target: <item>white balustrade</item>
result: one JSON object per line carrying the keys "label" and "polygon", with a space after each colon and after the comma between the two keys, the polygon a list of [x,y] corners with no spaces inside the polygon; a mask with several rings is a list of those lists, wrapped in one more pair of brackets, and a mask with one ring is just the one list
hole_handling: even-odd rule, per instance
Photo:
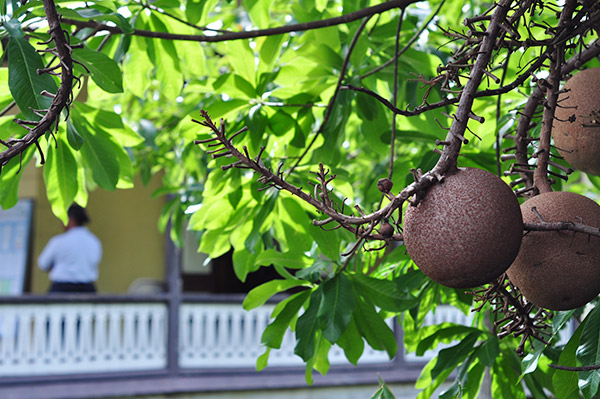
{"label": "white balustrade", "polygon": [[[248,312],[242,309],[241,304],[216,304],[186,303],[181,306],[180,317],[179,363],[182,368],[211,368],[220,367],[251,368],[255,366],[257,358],[265,352],[265,346],[261,344],[261,334],[271,321],[270,316],[274,306],[266,305]],[[304,366],[302,359],[294,354],[295,340],[293,332],[288,329],[285,333],[280,350],[271,350],[268,362],[269,366]],[[389,362],[386,352],[376,351],[365,345],[365,350],[359,364]],[[334,345],[329,352],[329,360],[331,365],[349,364],[342,349]],[[390,319],[390,328],[394,321]]]}
{"label": "white balustrade", "polygon": [[[163,370],[167,367],[167,305],[159,303],[74,303],[10,304],[0,304],[0,376],[14,376],[126,371]],[[258,357],[267,349],[261,343],[261,334],[272,320],[270,316],[274,306],[268,304],[249,312],[244,310],[240,303],[183,303],[180,308],[178,347],[179,367],[186,369],[243,368],[254,368]],[[285,333],[280,350],[271,350],[268,366],[303,366],[303,361],[293,352],[296,344],[294,333],[288,329]],[[448,306],[439,306],[436,312],[426,316],[425,325],[449,322],[465,325],[471,324],[471,316],[466,316],[456,309]],[[359,364],[390,362],[386,352],[373,350],[366,344]],[[334,345],[329,352],[329,360],[332,365],[349,365],[342,348]],[[441,347],[420,357],[404,353],[404,361],[419,362],[430,359]],[[388,325],[394,328],[395,319],[388,319]]]}
{"label": "white balustrade", "polygon": [[166,305],[154,303],[91,304],[87,303],[68,304],[51,303],[47,304],[0,304],[0,376],[38,375],[145,370],[162,369],[166,367],[166,320],[167,310]]}

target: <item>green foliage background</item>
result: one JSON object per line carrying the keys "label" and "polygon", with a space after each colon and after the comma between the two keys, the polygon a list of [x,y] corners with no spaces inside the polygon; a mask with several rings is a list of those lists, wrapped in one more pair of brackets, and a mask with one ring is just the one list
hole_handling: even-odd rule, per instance
{"label": "green foliage background", "polygon": [[[600,371],[574,373],[554,370],[548,364],[576,365],[600,363],[600,312],[593,302],[586,311],[558,312],[553,317],[553,334],[575,319],[582,323],[567,344],[528,345],[528,355],[521,359],[514,352],[519,340],[510,337],[500,340],[485,325],[486,306],[469,327],[449,323],[423,327],[424,317],[444,303],[469,314],[473,296],[434,283],[417,270],[402,246],[390,246],[378,251],[360,251],[350,258],[339,255],[353,245],[356,237],[344,230],[324,231],[311,223],[321,216],[293,195],[271,189],[260,193],[257,178],[240,169],[220,170],[229,160],[210,158],[193,140],[210,138],[208,131],[192,121],[203,108],[216,120],[224,119],[231,133],[247,125],[249,131],[239,139],[253,157],[265,146],[264,162],[276,169],[281,161],[287,171],[300,159],[300,163],[286,179],[310,192],[312,175],[320,161],[336,175],[332,194],[349,209],[357,205],[367,211],[375,210],[382,199],[375,182],[388,175],[393,114],[368,94],[340,90],[327,123],[323,125],[325,109],[335,92],[343,63],[360,21],[301,32],[222,42],[163,40],[137,36],[134,30],[215,36],[217,30],[261,29],[334,17],[381,3],[377,1],[359,0],[158,0],[150,3],[120,0],[98,0],[85,3],[56,2],[62,17],[80,21],[92,19],[119,27],[124,33],[110,35],[65,23],[72,42],[84,45],[73,54],[82,83],[74,92],[85,91],[87,100],[73,102],[67,124],[63,122],[55,139],[48,134],[40,143],[47,159],[43,167],[48,199],[56,216],[65,220],[67,207],[73,200],[85,205],[89,190],[129,189],[136,174],[147,183],[153,174],[164,173],[163,186],[156,194],[170,197],[159,222],[162,228],[172,221],[171,238],[180,243],[183,223],[198,232],[199,250],[215,258],[233,249],[235,272],[240,280],[262,267],[274,267],[281,276],[251,291],[243,305],[248,310],[262,305],[273,295],[294,288],[296,292],[279,303],[262,338],[267,352],[256,361],[259,369],[266,367],[269,352],[280,347],[284,332],[290,327],[297,336],[296,354],[306,362],[308,383],[312,381],[312,370],[328,372],[328,351],[334,343],[342,347],[349,361],[356,364],[366,345],[394,356],[399,352],[395,336],[385,320],[396,316],[402,325],[405,349],[420,354],[443,343],[451,344],[425,366],[415,386],[423,390],[418,398],[428,398],[453,372],[454,381],[441,398],[477,398],[487,369],[491,377],[491,395],[495,398],[524,398],[526,388],[535,398],[593,398],[599,390]],[[399,59],[397,95],[399,109],[420,105],[427,88],[418,78],[433,79],[454,48],[437,25],[462,30],[462,20],[485,10],[490,5],[483,1],[436,0],[416,3],[406,9],[399,38],[400,48],[417,38]],[[46,107],[48,99],[38,94],[43,90],[56,91],[57,78],[34,73],[52,59],[35,51],[48,36],[41,1],[1,0],[4,67],[0,68],[0,108],[15,101],[25,118],[37,118],[28,110]],[[343,83],[367,87],[385,98],[393,98],[394,67],[377,68],[394,57],[396,32],[401,10],[395,9],[371,17],[351,54]],[[444,140],[452,106],[411,117],[396,116],[394,191],[412,182],[411,168],[431,169],[439,156],[432,151],[436,139]],[[474,166],[497,173],[496,151],[498,134],[514,128],[518,107],[524,104],[534,85],[529,80],[519,88],[501,96],[476,99],[474,110],[486,122],[470,126],[482,140],[473,139],[463,148],[459,166]],[[0,206],[5,209],[16,204],[20,163],[40,162],[33,147],[20,159],[12,159],[0,175]],[[600,179],[575,173],[564,188],[596,198]],[[511,82],[539,50],[533,47],[510,59],[503,77]],[[21,136],[26,132],[11,121],[15,116],[1,116],[0,140]],[[538,19],[553,24],[557,15],[545,10]],[[427,102],[441,100],[442,94],[434,88]],[[387,398],[392,394],[383,386],[374,397]],[[492,80],[484,80],[482,87],[498,87]]]}

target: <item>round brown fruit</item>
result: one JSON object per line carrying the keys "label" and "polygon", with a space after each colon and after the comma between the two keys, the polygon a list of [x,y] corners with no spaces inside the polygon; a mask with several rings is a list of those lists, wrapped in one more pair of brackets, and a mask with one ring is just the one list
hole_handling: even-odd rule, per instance
{"label": "round brown fruit", "polygon": [[[567,310],[582,306],[597,296],[600,291],[600,238],[570,231],[532,231],[524,236],[519,254],[507,272],[509,278],[526,298],[537,306],[553,310]],[[548,192],[533,197],[521,205],[524,223],[540,223],[538,213],[545,222],[569,222],[581,223],[600,228],[600,206],[593,201],[581,195],[568,192]]]}
{"label": "round brown fruit", "polygon": [[553,125],[552,135],[556,146],[559,152],[572,167],[591,174],[600,175],[600,125],[600,78],[600,68],[591,68],[580,72],[574,75],[564,85],[565,92],[559,95],[559,101],[555,113],[556,119]]}
{"label": "round brown fruit", "polygon": [[428,276],[443,285],[456,288],[471,288],[492,281],[506,271],[518,253],[523,233],[523,224],[520,207],[517,198],[507,184],[496,176],[484,170],[473,168],[460,168],[458,172],[447,176],[442,182],[433,186],[417,206],[408,206],[405,217],[403,234],[407,251],[417,266]]}

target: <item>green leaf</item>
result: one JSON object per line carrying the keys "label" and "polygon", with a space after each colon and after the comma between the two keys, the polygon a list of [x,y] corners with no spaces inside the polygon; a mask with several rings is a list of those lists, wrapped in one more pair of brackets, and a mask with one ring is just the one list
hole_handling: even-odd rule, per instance
{"label": "green leaf", "polygon": [[[18,39],[18,38],[22,38],[24,37],[24,33],[21,28],[21,24],[19,20],[14,18],[18,17],[19,16],[18,12],[13,15],[13,19],[9,19],[9,20],[4,22],[3,25],[11,37]],[[28,7],[31,7],[31,2],[29,2]]]}
{"label": "green leaf", "polygon": [[67,139],[69,144],[73,149],[78,150],[81,148],[85,141],[81,135],[77,132],[77,131],[70,118],[67,122]]}
{"label": "green leaf", "polygon": [[17,157],[12,158],[7,164],[2,167],[2,172],[0,175],[0,207],[3,209],[8,209],[16,205],[19,199],[19,184],[23,175],[22,170],[32,158],[33,150],[30,150],[25,152],[22,160]]}
{"label": "green leaf", "polygon": [[521,370],[522,376],[534,372],[537,368],[538,362],[546,346],[545,344],[539,341],[535,341],[532,346],[533,352],[528,353],[522,361],[521,366]]}
{"label": "green leaf", "polygon": [[233,254],[233,266],[236,276],[241,282],[245,282],[246,278],[248,274],[257,270],[261,266],[255,262],[258,254],[253,254],[249,252],[244,248],[235,248]]}
{"label": "green leaf", "polygon": [[276,264],[287,268],[296,269],[301,269],[309,266],[311,261],[310,257],[294,252],[280,252],[274,249],[270,249],[260,253],[256,259],[256,263],[263,266],[267,266],[272,264]]}
{"label": "green leaf", "polygon": [[324,337],[331,343],[335,343],[346,329],[350,322],[355,304],[355,299],[351,283],[345,275],[340,273],[322,284],[322,289],[323,295],[318,313],[319,324],[323,332]]}
{"label": "green leaf", "polygon": [[253,219],[253,226],[252,230],[246,239],[244,244],[246,248],[250,253],[254,253],[256,244],[260,239],[261,234],[261,230],[265,222],[271,215],[273,209],[277,200],[278,192],[276,192],[268,197],[264,202],[258,206],[258,211]]}
{"label": "green leaf", "polygon": [[92,80],[103,90],[110,93],[119,93],[123,92],[123,74],[117,63],[112,59],[102,52],[85,49],[75,49],[73,52],[73,59],[81,63],[89,70]]}
{"label": "green leaf", "polygon": [[226,42],[225,46],[227,55],[232,67],[235,72],[240,75],[253,86],[256,84],[255,76],[255,66],[254,62],[248,62],[248,60],[254,60],[254,54],[247,40],[235,40]]}
{"label": "green leaf", "polygon": [[120,153],[124,152],[123,148],[113,141],[108,133],[97,126],[90,126],[85,118],[76,107],[72,107],[71,114],[71,121],[78,133],[82,136],[85,141],[80,150],[84,164],[91,170],[94,181],[101,187],[106,190],[115,190],[119,181],[119,177],[121,169],[120,163],[122,158],[118,157]]}
{"label": "green leaf", "polygon": [[263,332],[261,339],[261,343],[271,348],[280,349],[284,335],[290,325],[291,321],[297,316],[299,311],[306,302],[311,294],[311,290],[305,290],[292,296],[286,300],[287,302],[283,308],[278,314],[273,322],[268,325]]}
{"label": "green leaf", "polygon": [[346,357],[352,364],[357,365],[358,361],[360,358],[364,350],[364,341],[359,331],[353,318],[352,318],[346,329],[337,341],[337,343],[344,351]]}
{"label": "green leaf", "polygon": [[315,353],[316,341],[316,335],[319,325],[317,316],[322,298],[322,291],[320,286],[319,288],[313,291],[310,298],[310,304],[306,310],[298,319],[296,326],[296,332],[297,342],[294,351],[294,353],[302,358],[306,363],[312,358]]}
{"label": "green leaf", "polygon": [[78,190],[77,173],[78,166],[74,156],[66,142],[60,136],[56,137],[57,143],[56,147],[51,146],[46,154],[47,160],[43,170],[44,179],[46,184],[46,193],[52,207],[53,213],[62,220],[65,225],[68,221],[67,210],[72,203]]}
{"label": "green leaf", "polygon": [[444,349],[439,352],[436,363],[431,372],[432,379],[435,379],[444,372],[449,369],[453,370],[458,364],[468,357],[469,354],[473,351],[474,345],[481,333],[482,332],[473,332],[468,335],[459,343],[449,348]]}
{"label": "green leaf", "polygon": [[379,388],[370,399],[395,399],[395,397],[386,384],[382,383],[381,382],[381,386]]}
{"label": "green leaf", "polygon": [[251,290],[246,297],[243,303],[243,308],[246,310],[250,310],[263,305],[269,298],[277,293],[287,290],[294,287],[306,286],[305,282],[298,280],[286,280],[279,279],[266,282]]}
{"label": "green leaf", "polygon": [[474,333],[481,333],[481,331],[475,328],[459,325],[454,325],[450,324],[447,328],[442,325],[436,326],[433,333],[427,336],[420,341],[417,347],[416,352],[417,356],[421,356],[428,350],[434,349],[438,345],[441,343],[447,343],[453,341],[455,341]]}
{"label": "green leaf", "polygon": [[266,38],[260,48],[259,55],[259,59],[261,63],[260,68],[268,71],[272,71],[272,66],[277,56],[281,50],[283,41],[287,37],[284,35],[274,35]]}
{"label": "green leaf", "polygon": [[418,299],[409,294],[399,291],[397,284],[391,281],[378,279],[367,276],[361,273],[353,273],[348,275],[358,291],[363,295],[369,298],[370,301],[381,309],[398,312],[402,312],[411,308],[417,304]]}
{"label": "green leaf", "polygon": [[257,358],[256,365],[256,369],[257,371],[261,371],[267,367],[268,363],[268,359],[270,354],[271,348],[267,347],[264,353]]}
{"label": "green leaf", "polygon": [[495,335],[490,337],[478,348],[477,353],[480,362],[487,367],[491,367],[500,353],[499,338]]}
{"label": "green leaf", "polygon": [[[591,311],[585,319],[585,324],[582,331],[579,346],[576,353],[578,360],[583,366],[600,364],[600,307],[596,306]],[[586,371],[579,372],[579,386],[586,399],[591,398],[596,395],[600,386],[600,370]]]}
{"label": "green leaf", "polygon": [[[576,372],[564,370],[555,370],[552,376],[552,383],[556,397],[558,398],[571,399],[579,399],[578,375]],[[576,354],[585,322],[579,326],[562,351],[559,357],[557,364],[562,366],[573,367],[579,366]]]}
{"label": "green leaf", "polygon": [[385,350],[390,358],[394,357],[397,351],[397,343],[395,335],[379,313],[378,314],[373,305],[362,298],[358,298],[353,315],[359,331],[373,349],[380,350]]}
{"label": "green leaf", "polygon": [[7,51],[8,56],[9,84],[10,91],[21,112],[30,120],[37,120],[41,119],[31,109],[39,110],[46,109],[51,105],[51,99],[40,94],[44,91],[52,93],[56,93],[57,89],[56,83],[49,74],[38,74],[36,70],[45,68],[41,57],[35,50],[31,44],[25,39],[21,37],[11,37],[8,42]]}
{"label": "green leaf", "polygon": [[491,371],[492,383],[492,398],[498,398],[525,399],[526,397],[524,390],[519,380],[519,373],[517,372],[519,369],[518,361],[514,362],[504,351],[494,364]]}

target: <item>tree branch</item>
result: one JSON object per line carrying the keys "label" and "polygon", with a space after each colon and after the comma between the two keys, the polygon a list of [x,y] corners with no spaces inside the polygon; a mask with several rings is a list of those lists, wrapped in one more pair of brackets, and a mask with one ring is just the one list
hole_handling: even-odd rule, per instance
{"label": "tree branch", "polygon": [[[137,36],[170,40],[194,41],[199,42],[219,42],[277,35],[286,33],[306,31],[344,24],[382,13],[395,8],[404,8],[411,4],[418,2],[418,0],[390,0],[378,5],[366,8],[337,17],[321,20],[295,24],[265,29],[235,32],[231,31],[217,35],[199,35],[177,34],[166,32],[158,32],[136,29],[130,34]],[[92,28],[101,31],[108,31],[115,34],[123,34],[124,32],[118,27],[99,23],[91,20],[85,21],[63,18],[62,23],[76,26],[79,28]]]}
{"label": "tree branch", "polygon": [[49,130],[52,130],[52,125],[56,123],[54,130],[58,131],[58,123],[62,110],[72,101],[73,69],[73,61],[71,55],[72,50],[68,43],[60,24],[60,18],[55,6],[53,0],[43,0],[44,7],[49,27],[49,31],[51,38],[55,46],[54,50],[60,59],[61,73],[61,82],[56,94],[50,94],[53,98],[51,105],[40,121],[36,122],[33,127],[28,127],[29,131],[23,138],[10,140],[6,143],[10,146],[0,154],[0,168],[5,165],[14,157],[21,154]]}

